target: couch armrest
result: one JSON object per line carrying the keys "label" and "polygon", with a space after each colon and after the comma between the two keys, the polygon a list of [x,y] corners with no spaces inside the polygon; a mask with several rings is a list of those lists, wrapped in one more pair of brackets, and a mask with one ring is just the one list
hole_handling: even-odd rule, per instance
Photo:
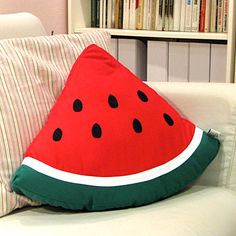
{"label": "couch armrest", "polygon": [[35,16],[30,13],[22,12],[21,13],[7,14],[0,14],[0,39],[17,38],[21,37],[40,36],[46,35],[46,32],[40,20]]}
{"label": "couch armrest", "polygon": [[216,83],[178,83],[156,82],[148,82],[148,84],[164,97],[184,116],[193,122],[199,127],[206,131],[207,131],[211,128],[220,132],[221,134],[219,138],[221,142],[221,147],[217,157],[208,168],[196,183],[200,185],[221,186],[236,190],[236,161],[235,152],[236,142],[235,138],[236,132],[236,84]]}

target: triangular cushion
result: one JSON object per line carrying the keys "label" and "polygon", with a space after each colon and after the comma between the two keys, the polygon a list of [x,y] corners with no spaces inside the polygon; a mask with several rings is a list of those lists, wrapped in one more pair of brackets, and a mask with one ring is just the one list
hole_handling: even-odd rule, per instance
{"label": "triangular cushion", "polygon": [[210,137],[206,133],[189,121],[181,117],[173,107],[169,104],[165,100],[106,52],[95,45],[90,45],[78,58],[71,71],[64,89],[52,110],[44,127],[26,151],[22,165],[17,171],[12,181],[13,190],[43,203],[75,210],[101,210],[143,205],[168,197],[180,191],[199,176],[214,158],[219,148],[219,141]]}

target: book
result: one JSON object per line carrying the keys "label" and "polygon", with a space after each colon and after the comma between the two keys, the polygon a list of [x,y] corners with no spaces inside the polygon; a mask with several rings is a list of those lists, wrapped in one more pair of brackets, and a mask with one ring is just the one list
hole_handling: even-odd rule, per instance
{"label": "book", "polygon": [[152,5],[153,1],[152,0],[148,0],[147,2],[147,6],[146,11],[147,9],[146,20],[146,28],[144,29],[151,30],[152,24]]}
{"label": "book", "polygon": [[107,0],[107,28],[112,28],[112,12],[113,4],[113,0]]}
{"label": "book", "polygon": [[157,10],[156,14],[155,25],[155,30],[162,31],[163,29],[163,25],[164,11],[164,7],[163,0],[157,0],[156,5],[156,12]]}
{"label": "book", "polygon": [[114,38],[111,38],[111,42],[110,40],[111,44],[111,51],[112,49],[111,53],[114,58],[118,59],[118,39]]}
{"label": "book", "polygon": [[175,0],[174,2],[173,17],[173,29],[174,31],[178,31],[180,30],[180,26],[181,10],[181,0]]}
{"label": "book", "polygon": [[138,0],[138,4],[137,15],[136,28],[140,30],[141,29],[143,29],[143,23],[144,7],[144,0]]}
{"label": "book", "polygon": [[210,32],[210,25],[211,15],[210,17],[211,11],[211,0],[205,0],[206,2],[205,17],[204,32]]}
{"label": "book", "polygon": [[91,0],[91,27],[96,27],[96,20],[97,10],[97,6],[96,6],[97,4],[97,0]]}
{"label": "book", "polygon": [[135,0],[130,0],[129,5],[129,27],[127,28],[132,29],[136,29],[136,5],[137,1]]}
{"label": "book", "polygon": [[115,4],[114,17],[114,25],[116,29],[120,29],[123,28],[123,0],[115,0]]}
{"label": "book", "polygon": [[168,29],[169,31],[173,31],[174,27],[174,21],[173,17],[174,11],[174,0],[169,0],[168,5]]}
{"label": "book", "polygon": [[193,0],[192,11],[192,20],[191,31],[194,32],[199,32],[199,23],[200,17],[199,19],[200,15],[200,0]]}
{"label": "book", "polygon": [[131,0],[124,0],[123,5],[123,29],[128,29],[129,27],[129,12],[130,14],[129,7],[129,1]]}
{"label": "book", "polygon": [[152,0],[151,11],[151,30],[155,30],[155,25],[157,10],[157,1],[156,0]]}
{"label": "book", "polygon": [[187,4],[186,0],[181,0],[181,6],[180,21],[180,30],[181,32],[185,31],[185,21],[186,7]]}
{"label": "book", "polygon": [[115,0],[111,0],[112,2],[112,6],[111,19],[112,23],[111,28],[115,28]]}
{"label": "book", "polygon": [[210,44],[208,43],[190,43],[189,48],[189,82],[209,82],[210,78]]}
{"label": "book", "polygon": [[189,56],[189,43],[177,42],[169,42],[169,54],[168,77],[168,81],[171,82],[188,82],[188,76]]}
{"label": "book", "polygon": [[193,0],[186,0],[185,18],[185,30],[183,31],[190,32],[191,32],[192,28],[192,16],[193,4]]}
{"label": "book", "polygon": [[103,9],[102,18],[103,16],[102,24],[102,28],[107,28],[107,0],[103,0]]}
{"label": "book", "polygon": [[146,81],[147,73],[147,56],[146,47],[145,45],[142,41],[133,39],[118,39],[118,57],[119,61],[123,64],[137,76],[141,79],[145,81]]}
{"label": "book", "polygon": [[118,19],[118,28],[121,29],[122,29],[123,25],[123,4],[124,0],[119,0],[119,4]]}
{"label": "book", "polygon": [[100,4],[99,13],[100,11],[99,18],[99,27],[102,28],[103,28],[103,24],[104,26],[103,21],[103,11],[104,13],[103,9],[104,5],[104,0],[100,0]]}
{"label": "book", "polygon": [[223,30],[223,0],[217,0],[217,19],[216,23],[217,21],[217,27],[216,25],[217,32],[222,32]]}
{"label": "book", "polygon": [[217,12],[217,0],[211,0],[211,10],[210,17],[211,15],[210,22],[210,32],[216,32],[216,28]]}
{"label": "book", "polygon": [[152,41],[148,40],[147,45],[147,81],[163,81],[163,82],[168,80],[168,42],[160,41]]}
{"label": "book", "polygon": [[96,18],[95,27],[99,28],[100,26],[100,0],[96,0]]}
{"label": "book", "polygon": [[226,67],[227,51],[227,47],[226,45],[216,44],[211,44],[211,58],[210,62],[211,62],[210,82],[225,82]]}
{"label": "book", "polygon": [[223,6],[224,4],[223,9],[223,32],[227,32],[228,30],[228,0],[224,0],[224,2]]}
{"label": "book", "polygon": [[143,8],[143,28],[144,30],[147,29],[147,16],[148,8],[149,0],[142,0],[144,1]]}
{"label": "book", "polygon": [[205,26],[206,10],[206,0],[201,0],[200,5],[201,3],[200,8],[200,16],[199,31],[201,32],[205,32]]}
{"label": "book", "polygon": [[171,0],[165,0],[163,1],[164,5],[164,10],[163,14],[164,12],[163,23],[163,29],[164,31],[168,31],[169,29],[169,1]]}

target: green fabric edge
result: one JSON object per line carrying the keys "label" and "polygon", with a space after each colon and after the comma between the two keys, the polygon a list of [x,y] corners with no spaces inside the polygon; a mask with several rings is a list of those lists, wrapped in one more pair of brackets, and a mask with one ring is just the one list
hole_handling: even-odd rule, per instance
{"label": "green fabric edge", "polygon": [[218,140],[210,137],[204,132],[199,146],[188,160],[176,169],[160,177],[147,181],[139,183],[122,186],[110,187],[101,187],[77,184],[66,182],[53,178],[49,177],[34,170],[26,165],[22,165],[17,171],[12,180],[11,184],[13,191],[26,196],[41,203],[73,210],[79,210],[96,211],[110,209],[114,209],[144,205],[152,202],[166,198],[177,193],[199,177],[217,154],[220,144]]}

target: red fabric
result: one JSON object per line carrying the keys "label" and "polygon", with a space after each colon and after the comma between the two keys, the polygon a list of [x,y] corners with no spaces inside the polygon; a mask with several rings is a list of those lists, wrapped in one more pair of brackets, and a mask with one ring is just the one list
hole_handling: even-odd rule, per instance
{"label": "red fabric", "polygon": [[[137,173],[160,165],[170,160],[183,151],[192,139],[194,131],[194,125],[179,115],[165,100],[106,52],[95,45],[91,45],[79,56],[72,69],[64,89],[51,112],[45,126],[27,150],[25,156],[30,156],[58,169],[78,174],[96,176],[119,176]],[[144,94],[142,99],[138,96],[138,91]],[[93,137],[93,131],[97,135],[101,137]],[[54,135],[58,140],[53,140]],[[133,124],[135,122],[136,132]],[[109,94],[110,98],[111,106],[109,102]]]}

